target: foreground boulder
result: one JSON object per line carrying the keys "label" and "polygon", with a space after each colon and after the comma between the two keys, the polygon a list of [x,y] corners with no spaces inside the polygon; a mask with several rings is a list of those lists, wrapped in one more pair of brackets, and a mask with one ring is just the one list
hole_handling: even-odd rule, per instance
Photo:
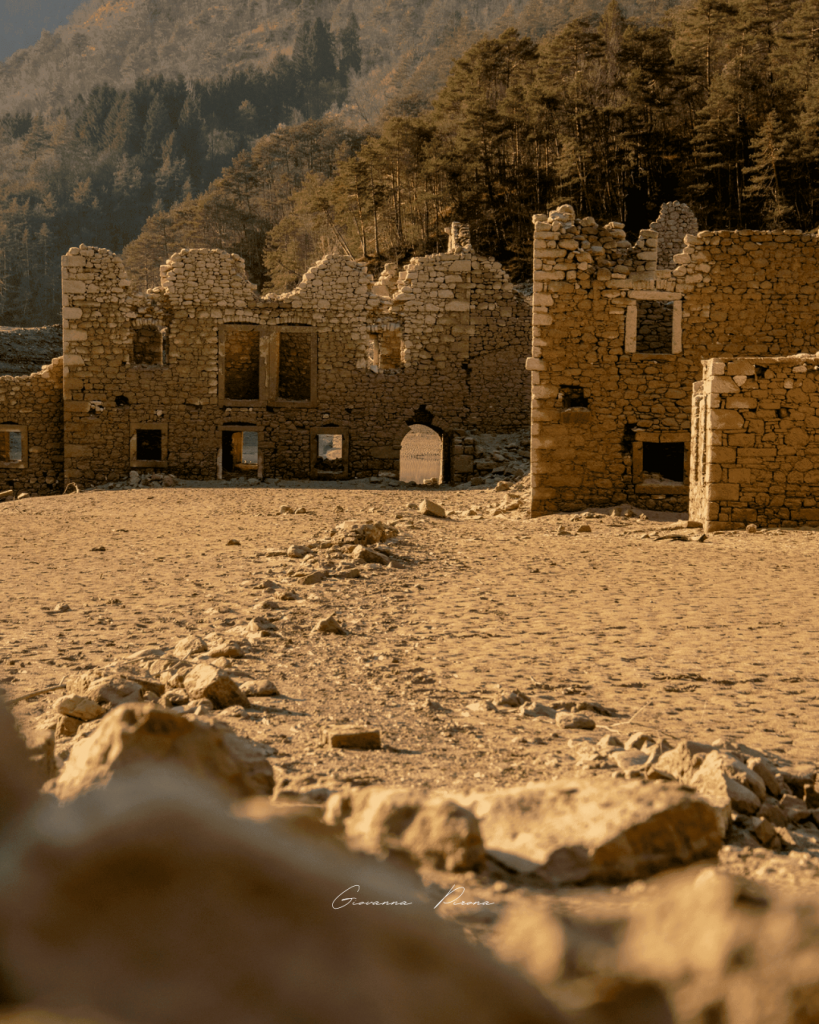
{"label": "foreground boulder", "polygon": [[347,841],[351,848],[381,857],[396,849],[408,854],[413,862],[451,871],[466,871],[481,866],[484,861],[484,851],[479,825],[473,813],[451,800],[410,788],[397,789],[375,786],[353,792],[349,801],[349,814],[344,822]]}
{"label": "foreground boulder", "polygon": [[85,790],[106,784],[117,771],[137,765],[154,762],[170,762],[201,778],[210,780],[230,795],[238,797],[269,794],[273,788],[272,768],[253,743],[238,736],[223,722],[210,722],[177,714],[153,704],[129,704],[115,708],[105,717],[91,734],[77,741],[66,766],[56,781],[54,791],[61,800],[72,799]]}
{"label": "foreground boulder", "polygon": [[25,743],[16,730],[11,714],[0,703],[0,832],[30,806],[37,799],[37,787],[40,781],[36,769],[29,763]]}
{"label": "foreground boulder", "polygon": [[[355,1021],[359,1024],[450,1024],[454,1021],[487,1024],[560,1024],[564,1019],[532,985],[463,939],[424,902],[403,874],[304,839],[282,825],[233,819],[193,782],[175,781],[165,776],[121,779],[66,806],[42,806],[0,851],[0,961],[6,998],[12,1002],[34,1002],[57,1009],[83,1006],[117,1017],[127,1024],[262,1024],[278,1022]],[[390,905],[351,905],[347,898]]]}
{"label": "foreground boulder", "polygon": [[706,800],[675,785],[661,782],[647,783],[610,779],[545,783],[454,798],[476,814],[487,853],[515,871],[537,875],[554,884],[627,881],[715,855],[722,844],[722,827],[716,811]]}

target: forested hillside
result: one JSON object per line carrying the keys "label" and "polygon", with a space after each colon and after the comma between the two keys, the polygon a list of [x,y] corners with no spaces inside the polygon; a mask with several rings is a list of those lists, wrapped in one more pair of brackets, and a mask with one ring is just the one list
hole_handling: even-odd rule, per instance
{"label": "forested hillside", "polygon": [[[468,221],[478,250],[497,256],[517,278],[529,275],[532,214],[568,200],[596,218],[625,220],[631,231],[645,225],[666,198],[691,202],[705,226],[814,226],[819,218],[819,0],[690,0],[656,20],[626,17],[616,3],[535,38],[512,28],[472,44],[453,62],[439,90],[404,88],[392,94],[393,72],[362,94],[370,105],[365,112],[355,93],[367,76],[368,33],[351,12],[339,25],[316,15],[300,22],[290,55],[280,54],[265,66],[204,79],[154,75],[124,89],[94,84],[55,114],[16,110],[0,120],[0,323],[52,322],[59,308],[59,255],[81,241],[122,250],[132,274],[141,285],[155,284],[158,264],[183,245],[218,247],[242,253],[254,282],[280,289],[293,285],[310,263],[331,249],[379,265],[446,247],[444,228],[453,219]],[[420,9],[420,0],[395,1],[395,10]],[[427,11],[445,9],[431,0]]]}

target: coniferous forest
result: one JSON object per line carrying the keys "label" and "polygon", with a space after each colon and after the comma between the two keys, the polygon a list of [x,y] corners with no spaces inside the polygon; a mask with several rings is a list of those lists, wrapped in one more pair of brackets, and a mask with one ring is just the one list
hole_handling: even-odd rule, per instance
{"label": "coniferous forest", "polygon": [[690,0],[668,10],[640,8],[629,18],[615,0],[605,8],[542,31],[525,19],[437,60],[443,70],[423,83],[395,59],[376,90],[379,66],[353,9],[335,23],[321,16],[303,18],[294,30],[290,53],[202,78],[169,74],[143,75],[129,85],[97,81],[68,101],[38,103],[24,97],[0,118],[0,323],[33,324],[59,319],[59,256],[81,241],[122,252],[134,282],[144,287],[158,282],[158,265],[177,248],[207,246],[241,253],[252,281],[279,291],[292,287],[311,263],[331,250],[368,262],[376,273],[384,263],[446,249],[444,229],[452,219],[469,222],[475,248],[500,260],[517,280],[529,276],[532,216],[565,201],[597,219],[625,221],[629,233],[647,225],[666,199],[686,201],[706,227],[815,227],[819,218],[819,0]]}

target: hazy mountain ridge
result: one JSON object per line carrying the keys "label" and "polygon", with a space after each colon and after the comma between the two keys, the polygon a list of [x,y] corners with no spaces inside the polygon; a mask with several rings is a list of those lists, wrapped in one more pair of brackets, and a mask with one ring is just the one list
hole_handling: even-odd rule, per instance
{"label": "hazy mountain ridge", "polygon": [[[451,64],[479,37],[513,27],[535,39],[570,19],[603,10],[606,0],[485,0],[469,4],[453,0],[278,0],[177,0],[172,6],[156,0],[88,0],[71,15],[70,22],[0,64],[0,113],[24,109],[37,113],[52,113],[99,83],[128,88],[140,78],[161,75],[203,80],[238,69],[269,66],[279,53],[290,54],[299,27],[306,18],[322,17],[337,32],[354,11],[360,23],[364,75],[368,90],[387,78],[390,87],[400,91],[415,90],[428,95],[441,86]],[[627,14],[655,17],[668,5],[665,0],[634,0],[623,5]]]}

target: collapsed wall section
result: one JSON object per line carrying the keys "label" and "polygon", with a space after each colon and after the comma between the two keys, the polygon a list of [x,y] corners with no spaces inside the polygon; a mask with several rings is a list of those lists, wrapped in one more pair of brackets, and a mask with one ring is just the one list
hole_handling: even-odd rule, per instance
{"label": "collapsed wall section", "polygon": [[600,230],[589,218],[578,222],[571,207],[564,207],[535,219],[532,359],[526,364],[532,372],[532,515],[623,502],[682,512],[688,505],[692,384],[700,376],[702,360],[715,357],[779,356],[812,346],[819,324],[819,263],[815,233],[724,231],[687,235],[682,252],[674,255],[674,270],[664,270],[656,266],[658,235],[644,230],[636,246],[630,248],[616,225]]}
{"label": "collapsed wall section", "polygon": [[466,250],[412,260],[400,274],[394,267],[375,285],[365,266],[343,256],[329,255],[309,270],[293,292],[260,296],[247,280],[240,257],[216,250],[181,250],[160,268],[160,286],[142,294],[132,290],[120,259],[108,251],[79,245],[63,259],[65,361],[65,453],[68,478],[85,484],[120,478],[131,469],[152,469],[203,480],[233,475],[332,478],[398,472],[401,441],[414,423],[432,427],[443,440],[445,477],[457,483],[473,475],[470,432],[499,433],[521,429],[528,421],[528,380],[522,365],[529,347],[529,309],[498,264]]}
{"label": "collapsed wall section", "polygon": [[62,392],[63,360],[59,356],[39,372],[26,376],[0,376],[0,491],[13,490],[16,494],[24,492],[34,495],[44,495],[61,492],[63,485],[63,415]]}
{"label": "collapsed wall section", "polygon": [[765,526],[819,525],[819,355],[798,354],[786,357],[705,361],[702,379],[693,388],[692,431],[691,516],[701,522],[707,532],[741,528],[750,523]]}

